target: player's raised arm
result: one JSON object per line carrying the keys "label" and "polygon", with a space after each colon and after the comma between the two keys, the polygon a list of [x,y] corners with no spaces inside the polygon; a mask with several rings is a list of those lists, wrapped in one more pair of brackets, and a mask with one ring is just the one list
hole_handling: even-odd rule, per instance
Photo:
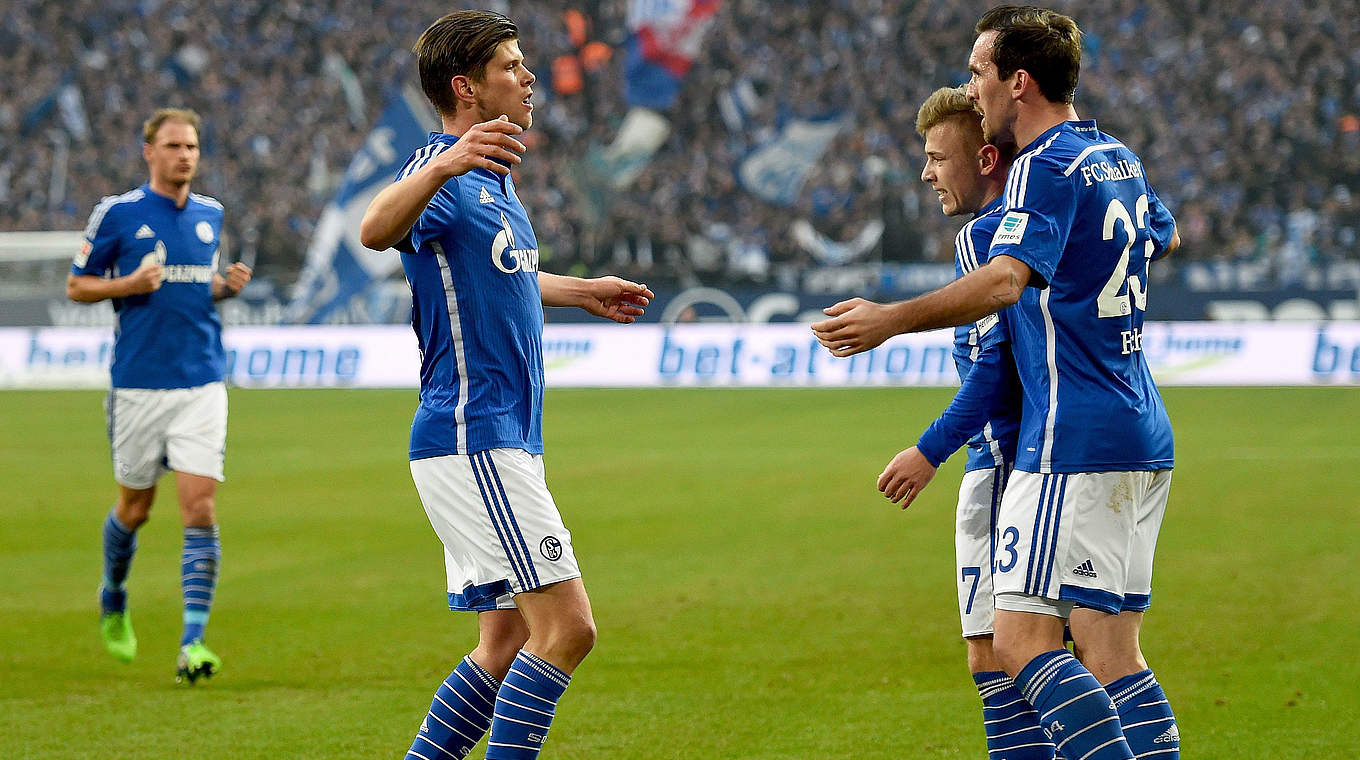
{"label": "player's raised arm", "polygon": [[1032,273],[1026,264],[1010,256],[997,256],[985,265],[937,290],[910,300],[884,305],[857,298],[841,302],[824,310],[831,318],[811,325],[819,342],[840,358],[873,349],[894,335],[967,324],[997,312],[1017,302]]}
{"label": "player's raised arm", "polygon": [[538,280],[543,306],[576,306],[596,316],[626,324],[634,322],[655,295],[647,286],[611,276],[588,279],[538,272]]}
{"label": "player's raised arm", "polygon": [[525,146],[512,136],[524,131],[520,126],[502,117],[477,124],[470,128],[450,147],[440,152],[419,169],[408,174],[379,192],[367,208],[360,226],[360,243],[373,250],[386,250],[404,238],[439,189],[453,177],[460,176],[476,168],[482,168],[501,174],[508,174],[511,165],[520,163]]}

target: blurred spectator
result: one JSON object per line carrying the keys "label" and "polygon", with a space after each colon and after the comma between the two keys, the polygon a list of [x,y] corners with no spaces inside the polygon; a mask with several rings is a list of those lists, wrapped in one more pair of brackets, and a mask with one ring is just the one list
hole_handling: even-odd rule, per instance
{"label": "blurred spectator", "polygon": [[[935,199],[919,181],[920,143],[912,128],[916,107],[935,87],[963,82],[973,22],[991,3],[926,0],[725,1],[671,113],[672,132],[646,169],[623,191],[607,193],[581,178],[591,149],[609,144],[626,109],[622,79],[627,0],[489,2],[517,19],[530,65],[540,77],[530,161],[549,164],[524,175],[519,191],[538,221],[545,268],[582,274],[605,270],[653,283],[795,285],[799,271],[828,262],[949,261],[956,223],[934,212]],[[258,253],[257,274],[289,283],[295,277],[313,225],[393,84],[416,82],[408,46],[448,5],[427,0],[136,0],[9,0],[0,37],[0,229],[79,229],[96,201],[137,181],[141,121],[158,106],[189,106],[204,115],[202,191],[225,202],[228,244]],[[1360,256],[1360,17],[1351,1],[1065,0],[1054,5],[1073,14],[1088,34],[1078,111],[1136,148],[1183,228],[1183,257],[1265,262],[1281,282],[1299,282],[1310,265]],[[744,189],[736,173],[744,157],[776,136],[787,119],[850,118],[807,179],[795,205],[775,206]]]}

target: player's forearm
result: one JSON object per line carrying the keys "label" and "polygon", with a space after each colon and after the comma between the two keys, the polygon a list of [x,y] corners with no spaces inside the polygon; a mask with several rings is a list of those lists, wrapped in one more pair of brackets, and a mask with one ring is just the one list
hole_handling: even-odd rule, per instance
{"label": "player's forearm", "polygon": [[360,225],[360,242],[367,248],[380,251],[388,249],[400,241],[413,226],[438,191],[450,177],[438,171],[436,166],[430,165],[386,187],[375,196],[366,211]]}
{"label": "player's forearm", "polygon": [[129,277],[111,278],[106,278],[93,275],[68,275],[66,286],[66,292],[69,299],[77,302],[92,303],[112,298],[121,298],[132,295]]}
{"label": "player's forearm", "polygon": [[581,306],[589,297],[586,280],[575,277],[558,275],[540,271],[538,275],[538,282],[541,294],[541,301],[544,306]]}
{"label": "player's forearm", "polygon": [[1027,283],[1029,274],[1028,268],[1016,259],[1002,256],[937,290],[911,300],[892,305],[895,323],[900,333],[917,332],[940,328],[966,325],[999,311],[1017,302]]}

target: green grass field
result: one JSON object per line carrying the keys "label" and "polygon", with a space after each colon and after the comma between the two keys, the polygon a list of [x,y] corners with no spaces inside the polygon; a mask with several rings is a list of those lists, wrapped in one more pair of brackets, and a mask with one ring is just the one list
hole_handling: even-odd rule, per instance
{"label": "green grass field", "polygon": [[[949,400],[949,389],[550,391],[546,418],[548,479],[574,536],[599,625],[599,642],[562,702],[545,757],[599,760],[667,758],[985,758],[977,697],[965,668],[953,587],[952,513],[961,456],[905,514],[872,488],[878,471]],[[225,559],[208,641],[225,659],[223,674],[204,685],[175,686],[172,669],[179,630],[178,521],[170,478],[141,537],[129,589],[142,652],[131,666],[112,661],[98,643],[95,589],[100,575],[100,524],[115,495],[98,392],[5,392],[0,404],[0,758],[401,758],[435,687],[474,641],[474,620],[445,610],[441,551],[410,483],[404,448],[415,392],[232,390],[226,482],[218,498]],[[1179,715],[1185,758],[1355,758],[1360,755],[1360,586],[1354,566],[1360,555],[1360,393],[1353,389],[1168,389],[1165,394],[1177,432],[1178,463],[1143,644]]]}

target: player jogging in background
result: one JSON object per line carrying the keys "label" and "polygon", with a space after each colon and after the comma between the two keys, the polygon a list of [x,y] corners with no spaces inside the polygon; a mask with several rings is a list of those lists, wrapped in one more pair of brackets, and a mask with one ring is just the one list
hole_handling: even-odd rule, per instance
{"label": "player jogging in background", "polygon": [[[885,496],[905,509],[931,481],[938,467],[966,441],[968,453],[956,511],[956,584],[968,666],[983,702],[983,723],[990,757],[996,760],[1052,760],[1054,746],[1040,730],[1036,714],[997,662],[992,645],[994,608],[992,579],[997,511],[1013,464],[1020,421],[1020,386],[1003,323],[1005,312],[956,328],[953,355],[963,384],[944,413],[927,428],[916,445],[895,455],[876,483]],[[962,87],[937,89],[919,108],[915,129],[925,140],[926,161],[921,178],[935,189],[946,216],[973,215],[955,239],[955,272],[959,277],[987,263],[989,245],[1001,219],[1002,194],[1014,144],[998,146],[983,142],[980,118]]]}
{"label": "player jogging in background", "polygon": [[[1079,70],[1082,37],[1074,21],[1049,9],[1001,6],[983,15],[969,61],[968,93],[982,113],[984,138],[1022,145],[1010,169],[1004,196],[1005,209],[991,247],[989,263],[932,294],[889,306],[893,334],[972,322],[1014,303],[1006,321],[1023,389],[1022,421],[1016,465],[1001,504],[996,548],[994,649],[1000,663],[1039,714],[1041,725],[1064,757],[1094,760],[1179,756],[1179,731],[1166,696],[1140,651],[1139,630],[1150,603],[1153,556],[1170,486],[1173,451],[1170,422],[1141,350],[1149,262],[1180,244],[1173,219],[1147,181],[1137,155],[1089,121],[1079,121],[1073,104]],[[864,329],[853,308],[817,325],[819,339],[840,357],[881,344],[880,329]],[[1084,660],[1079,663],[1063,645],[1066,623]]]}
{"label": "player jogging in background", "polygon": [[106,404],[115,478],[119,485],[119,498],[103,525],[104,577],[100,590],[101,634],[108,652],[125,663],[133,660],[138,647],[127,606],[126,580],[137,545],[136,533],[148,518],[159,479],[167,470],[175,471],[184,535],[182,560],[183,628],[176,665],[177,681],[214,675],[222,661],[203,642],[216,585],[221,551],[215,509],[216,484],[223,480],[227,411],[221,324],[213,302],[237,295],[252,275],[249,268],[237,262],[227,268],[225,278],[217,272],[223,209],[216,199],[189,192],[199,159],[198,114],[187,110],[161,109],[145,123],[143,154],[149,168],[149,182],[125,194],[104,198],[93,210],[84,234],[85,241],[67,279],[67,297],[84,303],[112,299],[116,317],[110,392]]}
{"label": "player jogging in background", "polygon": [[579,306],[596,316],[631,324],[653,295],[645,286],[610,277],[587,280],[538,272],[538,244],[509,172],[526,148],[513,137],[531,126],[533,77],[520,50],[516,25],[503,15],[483,11],[456,11],[434,22],[415,44],[423,89],[441,117],[442,126],[368,207],[361,225],[361,242],[374,251],[398,247],[413,296],[413,322],[422,355],[420,400],[410,432],[411,473],[424,508],[445,549],[449,608],[478,612],[479,642],[439,686],[406,757],[427,760],[465,757],[490,729],[486,758],[536,759],[548,734],[556,706],[574,671],[595,643],[595,625],[570,538],[545,482],[541,428],[544,379],[541,338],[544,306]]}

